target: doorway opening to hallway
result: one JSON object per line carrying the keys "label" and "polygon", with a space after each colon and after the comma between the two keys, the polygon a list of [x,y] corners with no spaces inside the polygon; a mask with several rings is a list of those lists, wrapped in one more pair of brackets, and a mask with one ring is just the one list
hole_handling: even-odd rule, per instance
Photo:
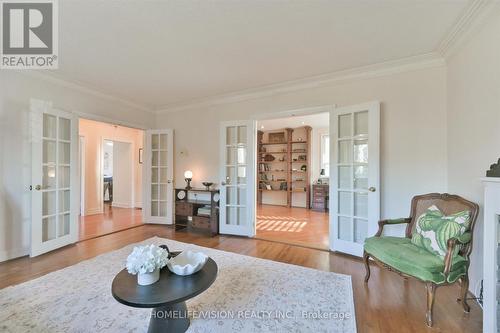
{"label": "doorway opening to hallway", "polygon": [[81,183],[79,231],[79,240],[87,239],[142,225],[142,155],[144,132],[138,129],[85,119],[79,119],[80,148],[80,175]]}

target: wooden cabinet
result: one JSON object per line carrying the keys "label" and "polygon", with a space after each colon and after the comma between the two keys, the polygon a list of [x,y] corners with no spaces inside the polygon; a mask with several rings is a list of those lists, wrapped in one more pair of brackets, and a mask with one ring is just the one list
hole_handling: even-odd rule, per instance
{"label": "wooden cabinet", "polygon": [[181,229],[186,229],[192,231],[197,231],[208,232],[214,235],[218,234],[219,220],[219,190],[192,189],[188,190],[184,189],[175,189],[175,224],[176,230]]}
{"label": "wooden cabinet", "polygon": [[312,185],[312,196],[311,209],[317,211],[328,211],[329,203],[329,187],[330,186],[326,185],[314,184],[316,185]]}

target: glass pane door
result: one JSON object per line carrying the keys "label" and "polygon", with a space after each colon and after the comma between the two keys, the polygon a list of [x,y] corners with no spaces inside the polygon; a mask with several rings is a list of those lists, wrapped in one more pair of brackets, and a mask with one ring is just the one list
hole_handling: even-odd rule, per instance
{"label": "glass pane door", "polygon": [[51,108],[49,103],[38,101],[37,108],[32,104],[32,140],[33,144],[32,159],[32,242],[31,256],[35,256],[76,241],[77,219],[76,212],[79,208],[73,203],[75,198],[76,152],[76,140],[77,136],[76,121],[71,114]]}
{"label": "glass pane door", "polygon": [[[332,118],[333,122],[332,131],[333,165],[331,177],[333,183],[331,196],[334,200],[333,205],[334,209],[331,215],[334,235],[331,241],[333,249],[357,255],[362,255],[362,248],[365,238],[372,236],[373,223],[377,224],[379,212],[378,208],[379,196],[377,191],[378,181],[378,109],[375,105],[368,105],[335,110]],[[371,120],[374,126],[369,126]]]}
{"label": "glass pane door", "polygon": [[146,219],[146,222],[155,223],[172,224],[172,210],[173,204],[172,200],[173,186],[172,177],[173,173],[172,169],[173,151],[172,130],[156,130],[147,132],[146,146],[146,159],[148,162],[146,166],[149,170],[149,178],[145,183],[148,187],[149,199]]}
{"label": "glass pane door", "polygon": [[70,229],[70,163],[71,153],[70,128],[71,120],[66,118],[54,116],[49,114],[43,115],[42,176],[42,242],[47,242],[57,238],[69,235]]}
{"label": "glass pane door", "polygon": [[253,182],[254,169],[253,156],[253,143],[255,127],[247,122],[222,123],[221,128],[221,193],[220,232],[224,233],[242,235],[253,235],[254,231],[254,220],[253,222],[255,199],[253,197],[255,194]]}

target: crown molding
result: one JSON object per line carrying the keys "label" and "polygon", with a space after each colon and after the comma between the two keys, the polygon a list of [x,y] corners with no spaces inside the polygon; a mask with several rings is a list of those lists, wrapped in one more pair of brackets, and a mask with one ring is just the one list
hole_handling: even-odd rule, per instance
{"label": "crown molding", "polygon": [[451,57],[486,18],[495,5],[499,5],[500,1],[496,0],[472,0],[464,10],[453,26],[448,32],[439,45],[437,51],[442,57],[447,58]]}
{"label": "crown molding", "polygon": [[306,89],[328,86],[351,81],[361,80],[428,68],[444,66],[445,62],[442,56],[435,52],[399,59],[351,69],[345,70],[278,83],[216,96],[210,97],[189,102],[167,105],[155,111],[158,114],[162,114],[181,111],[194,108],[201,108],[224,104],[232,103],[296,91]]}
{"label": "crown molding", "polygon": [[114,95],[101,92],[82,83],[67,80],[60,77],[55,74],[44,71],[28,70],[22,70],[17,72],[26,76],[41,80],[83,93],[91,95],[96,97],[102,99],[121,104],[125,106],[137,109],[146,112],[150,113],[155,114],[154,110],[150,107],[145,106]]}

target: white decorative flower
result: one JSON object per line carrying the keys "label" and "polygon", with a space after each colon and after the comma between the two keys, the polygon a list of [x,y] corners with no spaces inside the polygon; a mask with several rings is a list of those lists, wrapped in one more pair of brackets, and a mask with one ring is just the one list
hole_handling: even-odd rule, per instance
{"label": "white decorative flower", "polygon": [[145,246],[134,247],[133,251],[127,258],[126,267],[128,272],[133,275],[138,274],[151,273],[156,269],[160,269],[164,267],[168,261],[168,251],[157,246],[153,244]]}

